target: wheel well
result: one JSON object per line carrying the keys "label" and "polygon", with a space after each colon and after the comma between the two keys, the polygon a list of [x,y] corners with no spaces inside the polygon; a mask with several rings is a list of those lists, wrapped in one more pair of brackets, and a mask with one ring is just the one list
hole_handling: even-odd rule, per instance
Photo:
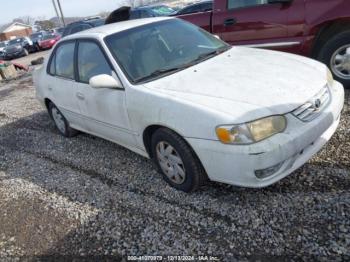
{"label": "wheel well", "polygon": [[53,102],[49,99],[47,98],[45,98],[44,103],[45,101],[45,105],[47,109],[48,112],[49,110],[49,104]]}
{"label": "wheel well", "polygon": [[314,44],[315,42],[312,52],[312,57],[316,59],[321,49],[328,40],[332,37],[344,31],[345,31],[349,30],[350,26],[350,21],[346,20],[348,21],[334,21],[327,24],[322,27],[319,31],[316,38]]}
{"label": "wheel well", "polygon": [[158,125],[152,125],[148,127],[147,127],[143,133],[143,139],[144,145],[148,154],[151,159],[152,157],[152,152],[151,147],[152,137],[155,132],[159,129],[161,128],[165,128],[164,126]]}
{"label": "wheel well", "polygon": [[[175,133],[181,137],[183,137],[182,135],[175,131],[175,130],[165,126],[159,125],[150,125],[152,126],[148,126],[143,133],[143,139],[144,145],[149,156],[150,158],[154,157],[152,155],[152,150],[151,146],[152,142],[152,137],[153,135],[157,130],[162,128],[170,130]],[[189,146],[196,156],[197,157],[196,153],[193,150],[190,144],[185,140],[185,143]]]}
{"label": "wheel well", "polygon": [[[143,139],[146,150],[150,158],[152,158],[152,151],[151,147],[152,139],[153,134],[159,129],[163,128],[168,129],[182,137],[182,136],[172,129],[165,126],[157,125],[150,125],[152,126],[148,126],[143,133]],[[201,161],[198,156],[189,143],[185,140],[183,141],[188,145],[190,149],[193,153],[195,158],[198,160],[202,167],[204,171],[206,176],[207,176],[205,169]]]}

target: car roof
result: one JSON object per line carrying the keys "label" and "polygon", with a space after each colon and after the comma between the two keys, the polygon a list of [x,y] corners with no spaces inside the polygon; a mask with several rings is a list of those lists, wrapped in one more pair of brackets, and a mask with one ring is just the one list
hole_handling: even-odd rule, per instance
{"label": "car roof", "polygon": [[68,40],[73,39],[87,37],[94,35],[99,35],[103,37],[109,35],[130,29],[144,25],[149,24],[160,21],[168,20],[172,19],[176,19],[177,18],[165,17],[157,17],[155,18],[147,18],[132,20],[124,21],[101,26],[90,29],[80,32],[64,37],[64,40]]}

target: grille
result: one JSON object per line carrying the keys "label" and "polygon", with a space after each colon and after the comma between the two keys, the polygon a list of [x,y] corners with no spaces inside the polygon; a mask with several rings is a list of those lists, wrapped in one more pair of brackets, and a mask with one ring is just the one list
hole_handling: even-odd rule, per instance
{"label": "grille", "polygon": [[323,87],[320,92],[316,95],[309,101],[303,105],[292,112],[293,115],[299,119],[303,121],[308,122],[313,120],[319,116],[322,111],[328,104],[330,102],[331,96],[328,86]]}

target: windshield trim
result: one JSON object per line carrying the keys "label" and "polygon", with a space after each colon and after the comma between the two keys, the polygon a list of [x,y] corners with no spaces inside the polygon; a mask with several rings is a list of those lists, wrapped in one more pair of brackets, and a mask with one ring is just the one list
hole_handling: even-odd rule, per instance
{"label": "windshield trim", "polygon": [[[173,19],[167,19],[160,21],[156,21],[146,25],[142,25],[115,33],[108,35],[103,38],[103,41],[107,47],[110,53],[121,70],[129,82],[130,83],[135,86],[140,85],[154,81],[171,75],[176,73],[187,69],[218,56],[229,51],[232,47],[232,46],[223,41],[222,41],[226,46],[226,50],[222,51],[218,53],[202,59],[197,61],[194,61],[187,66],[179,68],[180,69],[176,70],[159,75],[143,81],[137,81],[137,79],[133,80],[129,75],[127,71],[119,60],[114,52],[111,51],[111,48],[109,44],[108,39],[113,36],[121,33],[125,33],[131,31],[136,30],[140,28],[148,25],[153,24],[163,23],[165,21],[169,21]],[[204,29],[198,28],[202,31]],[[187,24],[188,22],[183,21]]]}

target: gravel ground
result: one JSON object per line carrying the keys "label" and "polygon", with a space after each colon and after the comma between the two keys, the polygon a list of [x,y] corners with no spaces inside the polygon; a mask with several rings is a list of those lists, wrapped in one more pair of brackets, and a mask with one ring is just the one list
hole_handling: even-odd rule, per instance
{"label": "gravel ground", "polygon": [[152,166],[151,162],[117,145],[89,135],[82,134],[72,139],[66,139],[60,136],[46,113],[36,101],[30,77],[0,87],[0,258],[26,257],[111,255],[114,259],[132,255],[214,255],[221,261],[250,260],[270,261],[305,260],[350,260],[350,105],[350,92],[347,90],[347,100],[340,127],[328,145],[302,168],[277,184],[262,190],[247,189],[213,183],[193,194],[187,194],[175,191],[166,184]]}

